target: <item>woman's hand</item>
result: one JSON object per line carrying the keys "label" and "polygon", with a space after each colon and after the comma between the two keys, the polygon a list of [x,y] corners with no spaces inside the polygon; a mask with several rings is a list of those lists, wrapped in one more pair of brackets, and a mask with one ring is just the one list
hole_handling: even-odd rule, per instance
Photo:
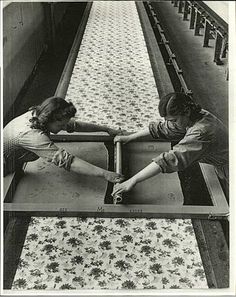
{"label": "woman's hand", "polygon": [[108,181],[114,183],[119,183],[123,181],[125,180],[123,179],[125,179],[123,175],[113,172],[109,171],[104,171],[104,178]]}
{"label": "woman's hand", "polygon": [[124,136],[126,135],[119,135],[114,138],[114,143],[119,142],[126,144],[127,143],[131,141],[130,137],[129,136],[129,135]]}
{"label": "woman's hand", "polygon": [[122,194],[122,193],[130,191],[136,184],[136,183],[132,178],[124,182],[119,184],[115,184],[113,189],[112,196]]}

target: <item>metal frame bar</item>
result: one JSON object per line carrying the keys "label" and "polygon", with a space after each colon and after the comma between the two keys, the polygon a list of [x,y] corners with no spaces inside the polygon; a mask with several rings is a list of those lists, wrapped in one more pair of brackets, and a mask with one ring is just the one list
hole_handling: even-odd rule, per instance
{"label": "metal frame bar", "polygon": [[115,146],[116,148],[116,173],[122,174],[122,146],[121,142],[117,142]]}
{"label": "metal frame bar", "polygon": [[[121,142],[116,142],[115,147],[114,145],[115,153],[115,172],[119,174],[122,174],[122,146]],[[115,204],[123,202],[122,201],[122,196],[121,194],[117,195],[119,194],[115,195],[114,195],[113,199],[113,203]]]}
{"label": "metal frame bar", "polygon": [[[57,203],[46,204],[38,203],[9,203],[7,200],[4,204],[4,211],[8,213],[11,212],[18,213],[21,215],[34,215],[38,216],[42,215],[51,216],[90,216],[113,217],[117,217],[121,216],[128,217],[142,217],[171,218],[188,218],[211,219],[227,219],[229,212],[227,202],[213,167],[210,165],[200,164],[201,169],[213,204],[213,206],[191,206],[187,205],[179,206],[152,205],[140,204],[135,205],[121,204],[116,205],[108,204],[94,203],[89,199],[85,202],[79,204]],[[122,161],[121,144],[119,141],[116,145],[117,149],[116,158],[116,170],[118,173],[122,173]],[[99,142],[104,142],[105,138],[111,140],[109,136],[103,137],[106,135],[93,135],[93,141]],[[85,133],[76,136],[79,141],[87,141],[89,135]],[[63,139],[65,135],[61,135]]]}

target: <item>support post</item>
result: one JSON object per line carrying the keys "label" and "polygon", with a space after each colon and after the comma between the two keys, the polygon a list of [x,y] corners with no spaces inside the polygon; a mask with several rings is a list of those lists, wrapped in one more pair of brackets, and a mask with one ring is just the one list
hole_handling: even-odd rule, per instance
{"label": "support post", "polygon": [[187,20],[188,19],[189,7],[188,1],[185,1],[184,5],[183,20]]}
{"label": "support post", "polygon": [[224,37],[222,43],[222,47],[221,58],[226,58],[228,49],[228,42],[227,38]]}
{"label": "support post", "polygon": [[194,28],[195,26],[194,35],[197,36],[198,36],[200,31],[201,25],[201,13],[198,11],[197,11],[195,19],[195,24]]}
{"label": "support post", "polygon": [[221,65],[224,63],[221,60],[221,55],[222,47],[223,39],[220,33],[217,31],[216,39],[215,44],[214,61],[217,65]]}
{"label": "support post", "polygon": [[194,29],[195,20],[196,14],[195,8],[192,4],[191,8],[190,19],[190,27],[188,28],[193,29]]}
{"label": "support post", "polygon": [[174,7],[178,7],[178,1],[174,1]]}
{"label": "support post", "polygon": [[182,13],[183,11],[183,1],[179,1],[178,6],[178,13]]}
{"label": "support post", "polygon": [[209,41],[211,36],[210,32],[212,28],[212,27],[208,20],[206,18],[205,21],[205,27],[204,36],[203,47],[208,47],[209,45]]}

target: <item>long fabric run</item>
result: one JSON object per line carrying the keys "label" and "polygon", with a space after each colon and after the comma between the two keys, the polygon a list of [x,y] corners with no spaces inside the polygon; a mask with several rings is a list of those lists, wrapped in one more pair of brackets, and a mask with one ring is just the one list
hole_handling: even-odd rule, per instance
{"label": "long fabric run", "polygon": [[[18,290],[41,289],[45,290],[86,289],[134,289],[207,288],[207,283],[192,225],[190,220],[147,219],[73,218],[32,218],[26,238],[19,265],[15,277],[12,288]],[[94,1],[80,50],[75,65],[66,99],[72,101],[77,107],[80,120],[94,122],[129,131],[135,131],[147,126],[150,121],[160,118],[157,108],[159,99],[135,3],[130,1]]]}
{"label": "long fabric run", "polygon": [[73,102],[77,108],[78,115],[79,119],[108,125],[115,128],[121,128],[131,132],[147,126],[151,120],[160,119],[158,108],[159,97],[156,86],[138,14],[135,4],[135,2],[125,1],[110,1],[106,2],[101,1],[94,2],[92,8],[71,78],[66,98],[66,100]]}

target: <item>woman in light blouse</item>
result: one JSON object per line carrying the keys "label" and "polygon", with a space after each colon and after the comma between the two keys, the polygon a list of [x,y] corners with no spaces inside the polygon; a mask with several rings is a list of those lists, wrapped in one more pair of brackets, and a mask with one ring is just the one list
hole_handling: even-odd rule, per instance
{"label": "woman in light blouse", "polygon": [[74,118],[76,111],[74,105],[59,97],[50,97],[44,101],[41,105],[33,107],[27,112],[14,119],[7,124],[3,131],[4,153],[4,176],[22,167],[23,163],[33,161],[40,157],[57,166],[77,173],[92,176],[99,176],[113,183],[119,182],[123,180],[122,176],[118,174],[93,165],[77,157],[72,155],[64,149],[58,148],[50,139],[50,132],[55,134],[63,130],[70,132],[80,132],[105,131],[112,135],[118,134],[118,131],[104,126],[79,121]]}

